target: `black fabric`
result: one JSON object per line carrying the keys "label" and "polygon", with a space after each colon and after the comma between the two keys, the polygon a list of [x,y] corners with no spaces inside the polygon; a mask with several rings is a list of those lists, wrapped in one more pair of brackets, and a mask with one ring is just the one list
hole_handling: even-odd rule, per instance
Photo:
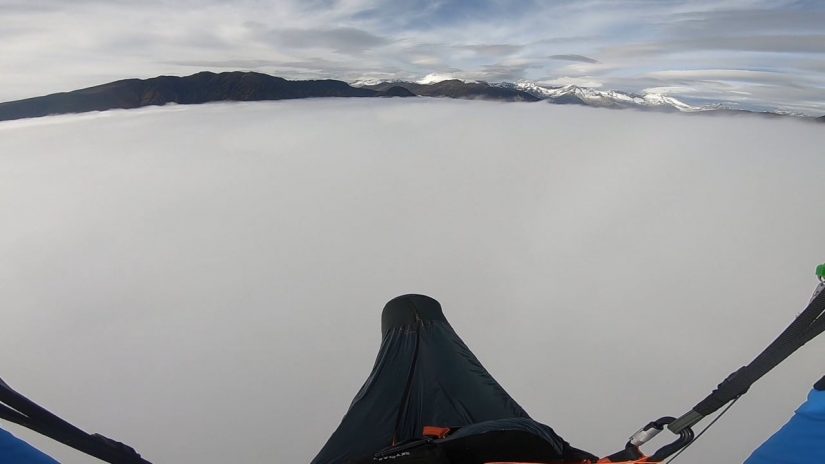
{"label": "black fabric", "polygon": [[825,376],[823,376],[819,381],[814,384],[814,389],[818,390],[819,391],[825,391]]}
{"label": "black fabric", "polygon": [[[421,436],[424,426],[459,427],[497,419],[518,418],[530,419],[528,415],[507,393],[485,369],[448,323],[437,300],[421,295],[404,295],[391,301],[385,306],[382,316],[383,339],[371,374],[356,396],[338,428],[313,460],[311,464],[340,464],[357,457],[369,455],[392,445]],[[569,445],[553,434],[561,442],[554,445],[563,448]]]}
{"label": "black fabric", "polygon": [[787,327],[784,332],[749,364],[741,368],[732,374],[719,385],[717,389],[695,406],[693,410],[703,416],[711,414],[732,400],[746,392],[751,385],[806,343],[825,331],[825,292],[820,292],[809,304],[807,308]]}
{"label": "black fabric", "polygon": [[16,423],[99,459],[103,461],[115,464],[151,464],[139,455],[133,448],[99,434],[89,434],[58,417],[17,392],[0,379],[0,418]]}
{"label": "black fabric", "polygon": [[442,447],[432,440],[418,440],[393,447],[378,453],[350,461],[348,464],[447,464],[451,464],[446,455]]}
{"label": "black fabric", "polygon": [[534,436],[545,443],[545,448],[549,448],[550,452],[555,455],[559,455],[563,454],[564,442],[550,427],[528,418],[507,418],[481,422],[460,428],[439,442],[448,443],[462,440],[468,437],[479,436],[492,432],[500,432],[500,431],[524,433]]}
{"label": "black fabric", "polygon": [[572,447],[549,427],[545,425],[528,418],[510,418],[483,422],[463,427],[438,443],[443,447],[452,464],[478,464],[490,462],[579,462],[587,460],[594,462],[598,460],[597,456]]}
{"label": "black fabric", "polygon": [[596,462],[598,457],[570,446],[549,427],[527,418],[512,418],[487,421],[462,427],[445,438],[440,440],[424,439],[416,440],[394,446],[362,458],[353,460],[350,464],[375,464],[386,462],[409,464],[482,464],[492,462],[579,463],[587,461]]}
{"label": "black fabric", "polygon": [[635,461],[640,459],[644,457],[644,455],[637,446],[630,445],[628,444],[625,449],[605,457],[603,459],[609,462],[617,462]]}
{"label": "black fabric", "polygon": [[389,330],[401,328],[408,326],[414,325],[419,321],[436,321],[446,323],[447,322],[440,305],[436,300],[422,295],[405,295],[393,299],[386,304],[382,312],[381,321],[382,334],[386,335]]}

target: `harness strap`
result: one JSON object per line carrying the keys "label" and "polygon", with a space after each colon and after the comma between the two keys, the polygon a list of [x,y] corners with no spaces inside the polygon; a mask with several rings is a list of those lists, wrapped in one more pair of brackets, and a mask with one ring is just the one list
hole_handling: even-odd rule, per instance
{"label": "harness strap", "polygon": [[821,291],[824,284],[820,284],[815,295],[808,305],[778,337],[748,365],[742,367],[728,376],[713,392],[694,406],[692,410],[682,416],[668,426],[672,432],[677,433],[698,423],[702,418],[716,411],[729,402],[746,393],[750,386],[787,358],[806,343],[825,331],[825,291]]}
{"label": "harness strap", "polygon": [[137,453],[133,448],[99,434],[89,434],[58,417],[17,392],[0,379],[0,418],[12,422],[30,429],[80,451],[112,464],[150,464]]}

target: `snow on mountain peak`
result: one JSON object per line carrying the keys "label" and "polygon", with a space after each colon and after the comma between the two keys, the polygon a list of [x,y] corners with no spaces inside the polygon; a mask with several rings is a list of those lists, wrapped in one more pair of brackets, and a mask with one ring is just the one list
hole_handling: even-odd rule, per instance
{"label": "snow on mountain peak", "polygon": [[475,83],[478,81],[467,79],[463,79],[455,76],[455,75],[447,73],[431,73],[419,80],[415,83],[422,84],[432,84],[448,80],[459,80],[466,83]]}
{"label": "snow on mountain peak", "polygon": [[377,85],[388,82],[401,82],[403,81],[395,80],[378,79],[372,78],[368,78],[366,79],[362,79],[354,81],[350,83],[351,86],[356,87],[372,86]]}
{"label": "snow on mountain peak", "polygon": [[[532,95],[537,98],[563,104],[580,104],[588,106],[614,108],[624,108],[653,109],[665,111],[696,112],[720,109],[720,105],[711,105],[695,106],[663,93],[646,91],[641,94],[612,90],[604,90],[594,87],[580,86],[572,83],[562,86],[547,86],[535,82],[523,80],[524,81],[494,83],[489,85],[521,91]],[[419,84],[433,84],[447,80],[460,80],[465,83],[477,83],[477,81],[457,78],[453,75],[448,73],[432,73],[415,82]],[[364,79],[351,84],[356,87],[376,85],[391,82],[404,83],[397,80],[393,81],[373,79]]]}
{"label": "snow on mountain peak", "polygon": [[577,86],[573,84],[569,84],[562,87],[547,87],[528,81],[521,81],[514,84],[502,83],[501,85],[518,89],[531,94],[539,98],[555,100],[570,98],[577,99],[583,104],[595,106],[652,108],[672,109],[684,112],[704,111],[711,108],[690,105],[673,97],[656,93],[647,93],[639,95],[613,90],[601,90],[594,88]]}

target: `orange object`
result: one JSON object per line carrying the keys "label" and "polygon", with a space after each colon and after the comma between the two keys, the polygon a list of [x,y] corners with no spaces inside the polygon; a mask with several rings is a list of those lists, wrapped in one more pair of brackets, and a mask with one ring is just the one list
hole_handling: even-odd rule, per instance
{"label": "orange object", "polygon": [[423,436],[426,437],[436,439],[442,439],[447,437],[452,430],[448,427],[428,426],[424,426],[423,431]]}

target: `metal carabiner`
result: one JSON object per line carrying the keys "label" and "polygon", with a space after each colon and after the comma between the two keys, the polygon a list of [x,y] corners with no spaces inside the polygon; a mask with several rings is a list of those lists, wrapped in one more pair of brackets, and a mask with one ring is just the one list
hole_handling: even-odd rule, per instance
{"label": "metal carabiner", "polygon": [[[638,448],[652,439],[665,429],[664,428],[676,419],[672,417],[666,416],[651,422],[644,426],[631,436],[626,445],[626,449]],[[679,437],[672,442],[660,448],[646,460],[649,462],[661,462],[688,445],[694,440],[694,433],[689,426],[679,432]]]}

